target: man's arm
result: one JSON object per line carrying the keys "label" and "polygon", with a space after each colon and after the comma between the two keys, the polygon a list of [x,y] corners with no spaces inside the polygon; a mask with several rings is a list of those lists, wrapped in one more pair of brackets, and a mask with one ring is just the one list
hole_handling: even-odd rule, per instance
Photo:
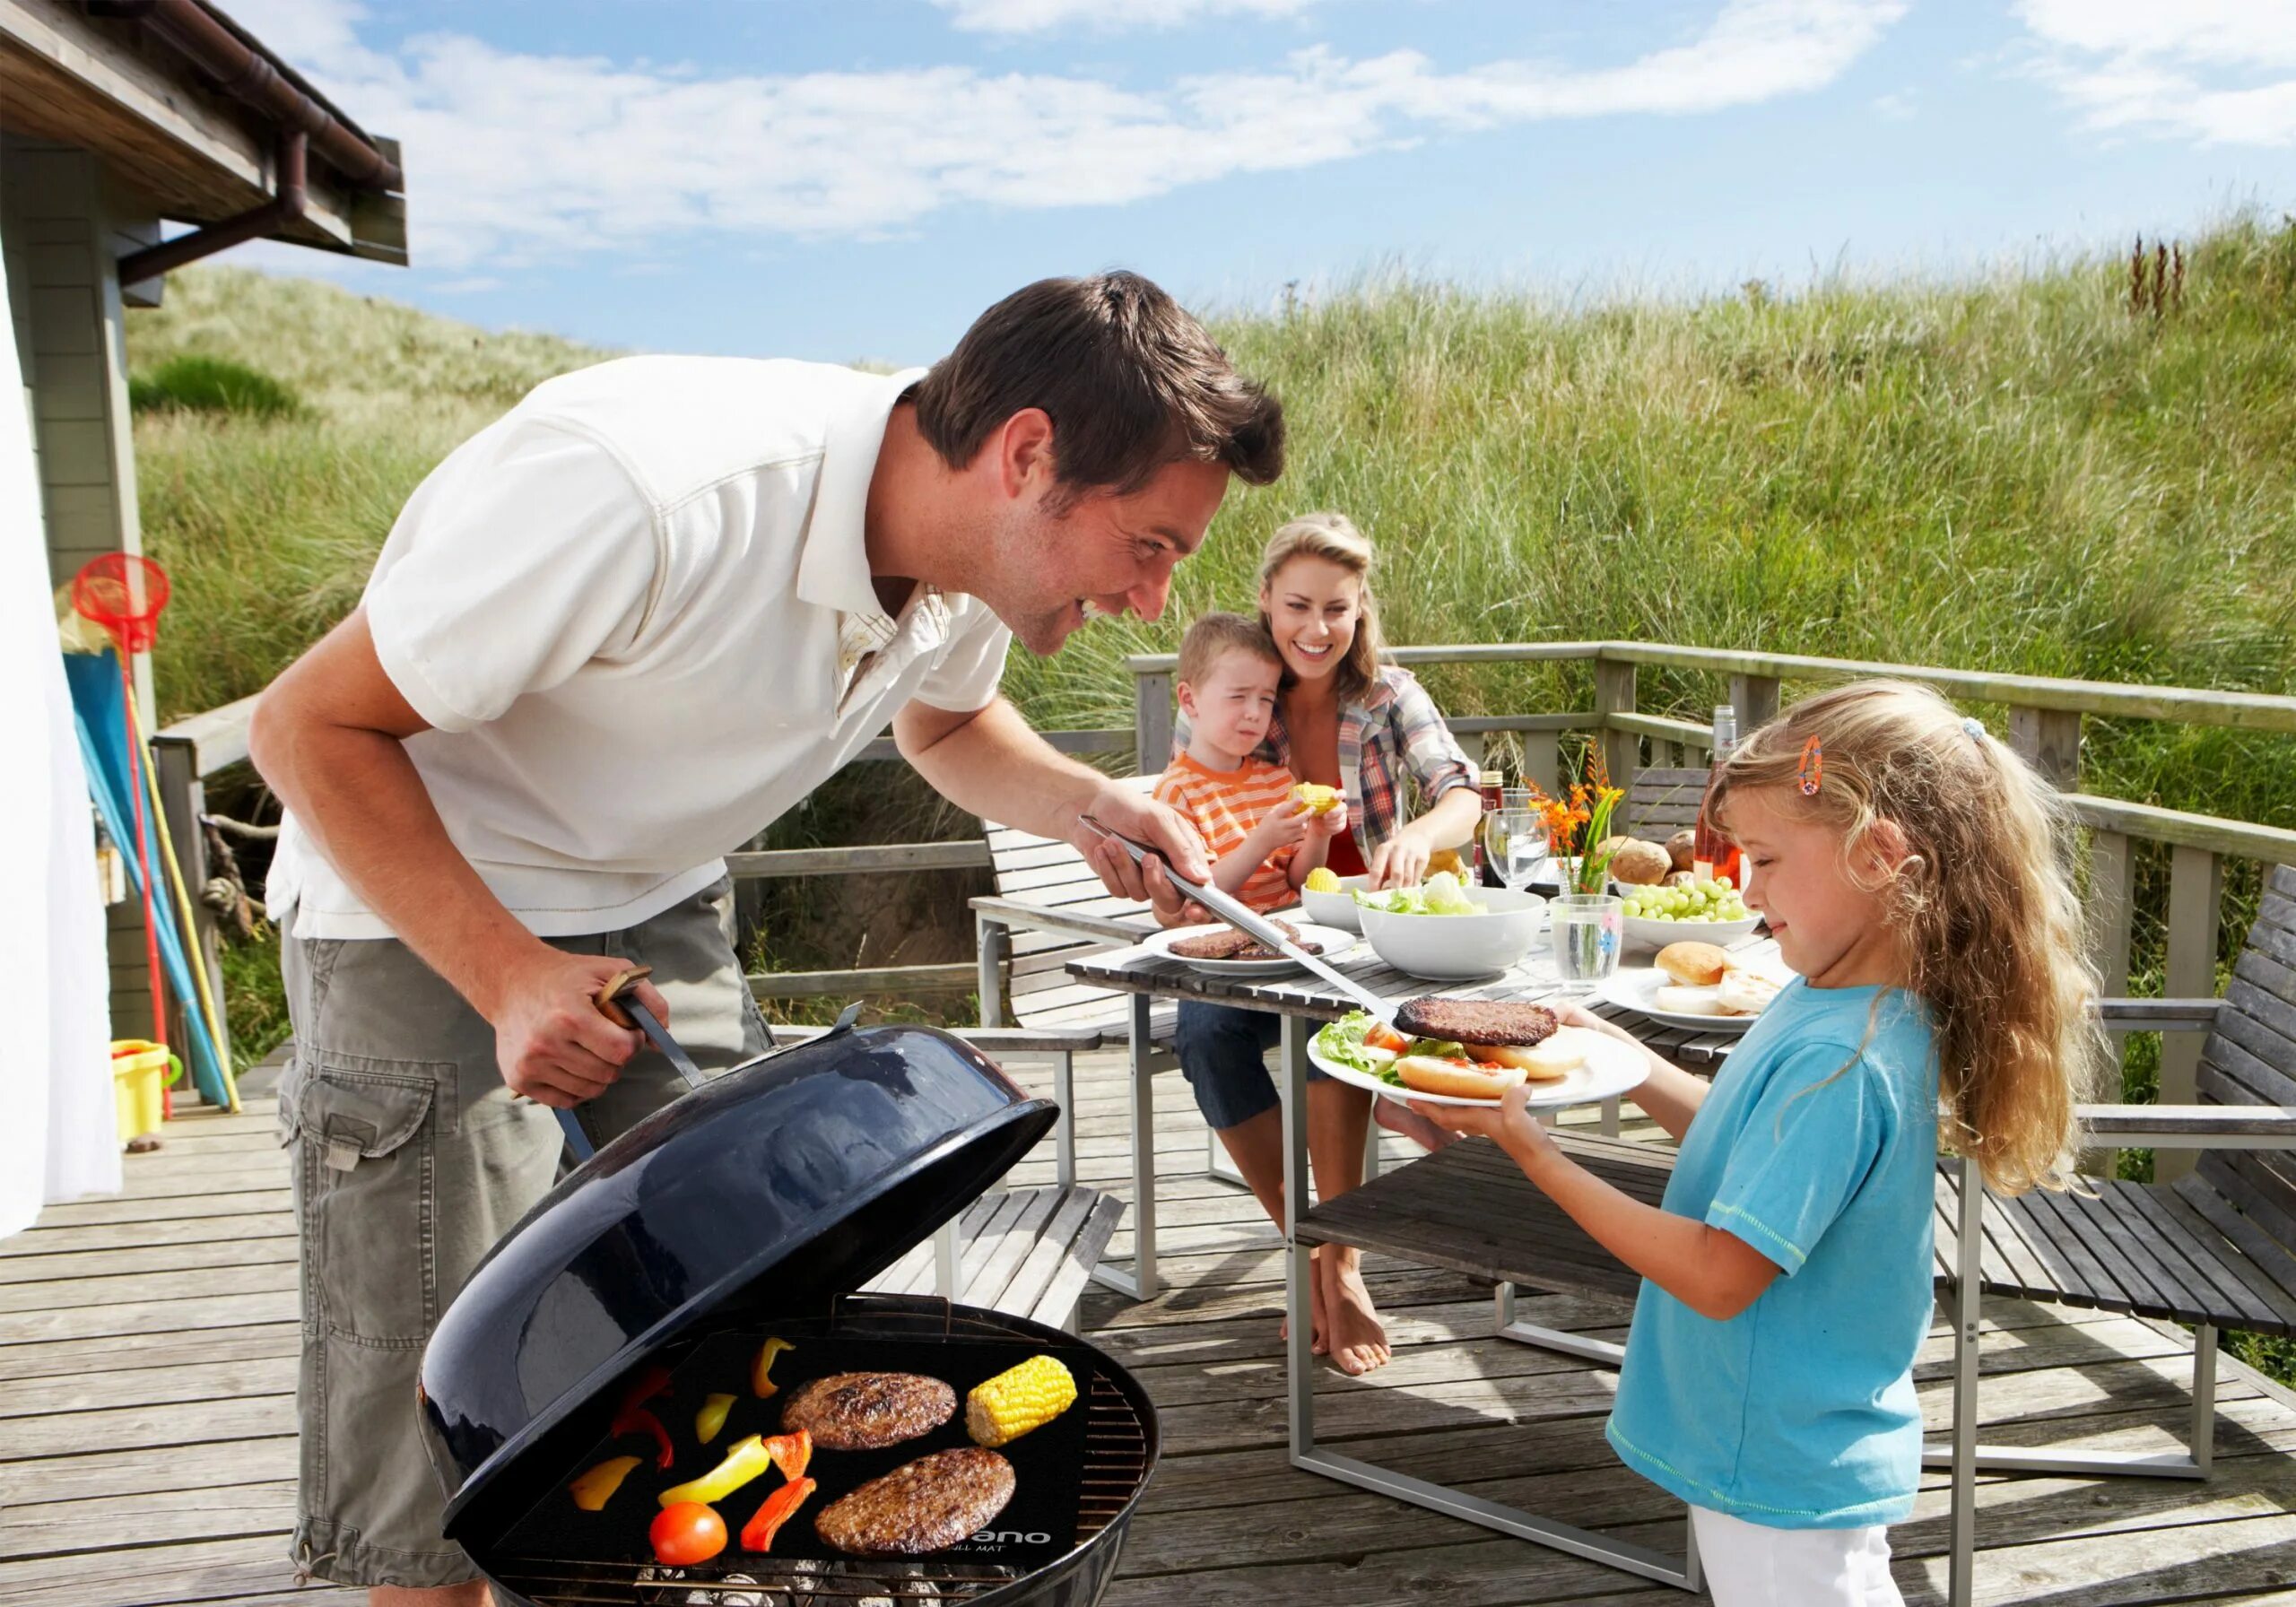
{"label": "man's arm", "polygon": [[[453,843],[403,743],[428,727],[382,670],[363,610],[355,611],[262,694],[249,729],[250,758],[331,864],[372,911],[497,1029],[499,1059],[509,1086],[546,1104],[568,1108],[604,1090],[638,1047],[638,1035],[607,1022],[590,1002],[595,990],[623,963],[609,957],[569,955],[535,938],[504,908]],[[641,983],[640,998],[659,1013],[665,1009],[658,993]]]}
{"label": "man's arm", "polygon": [[1085,830],[1078,821],[1089,812],[1113,830],[1164,853],[1182,875],[1199,882],[1211,874],[1205,847],[1194,827],[1176,812],[1053,750],[1001,696],[977,711],[950,711],[912,700],[895,714],[892,731],[901,753],[936,790],[970,812],[1046,837],[1066,839],[1077,847],[1113,894],[1135,899],[1148,898],[1158,885],[1170,893],[1159,869],[1144,875],[1126,853]]}

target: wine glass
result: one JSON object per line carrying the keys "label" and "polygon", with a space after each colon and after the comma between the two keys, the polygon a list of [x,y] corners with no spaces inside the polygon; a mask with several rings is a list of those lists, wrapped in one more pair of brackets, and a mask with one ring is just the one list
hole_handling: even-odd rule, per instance
{"label": "wine glass", "polygon": [[1535,812],[1527,810],[1502,810],[1493,815],[1485,853],[1504,886],[1514,891],[1524,891],[1549,859],[1549,838],[1544,821]]}

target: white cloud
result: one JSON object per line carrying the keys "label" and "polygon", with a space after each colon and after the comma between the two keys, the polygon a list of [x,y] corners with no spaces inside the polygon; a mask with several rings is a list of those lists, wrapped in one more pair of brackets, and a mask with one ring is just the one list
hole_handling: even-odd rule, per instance
{"label": "white cloud", "polygon": [[[657,254],[700,235],[854,237],[901,230],[942,209],[970,205],[1022,209],[1126,203],[1229,176],[1298,169],[1406,144],[1443,132],[1613,115],[1709,113],[1823,87],[1870,48],[1905,9],[1901,0],[1730,0],[1700,35],[1612,67],[1504,60],[1447,73],[1414,51],[1349,60],[1320,48],[1299,52],[1270,69],[1215,72],[1138,91],[1082,76],[982,73],[962,65],[881,72],[739,77],[623,66],[596,57],[515,54],[459,32],[411,39],[393,54],[370,49],[359,36],[364,12],[350,0],[235,0],[234,15],[306,72],[364,126],[404,142],[413,258],[425,266],[492,271],[559,253],[596,250]],[[994,0],[1009,10],[1066,0]]]}
{"label": "white cloud", "polygon": [[951,13],[952,25],[965,30],[1002,33],[1036,33],[1079,23],[1106,30],[1140,27],[1171,28],[1205,17],[1240,13],[1266,19],[1300,16],[1322,0],[1125,0],[1112,4],[1111,0],[931,0],[935,6]]}
{"label": "white cloud", "polygon": [[2091,130],[2146,133],[2209,143],[2284,146],[2296,142],[2296,0],[2184,0],[2170,7],[2145,0],[2023,0],[2017,9],[2034,48],[2028,70],[2055,88]]}

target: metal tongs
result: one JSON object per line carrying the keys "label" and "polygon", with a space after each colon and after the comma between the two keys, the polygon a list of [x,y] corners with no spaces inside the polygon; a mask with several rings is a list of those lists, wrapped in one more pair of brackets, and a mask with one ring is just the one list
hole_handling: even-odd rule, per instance
{"label": "metal tongs", "polygon": [[1161,853],[1119,833],[1088,814],[1081,817],[1081,823],[1097,836],[1119,847],[1144,869],[1152,858],[1162,866],[1166,877],[1182,894],[1223,921],[1308,969],[1391,1028],[1400,1003],[1384,999],[1286,937],[1282,928],[1216,886],[1196,884],[1177,873]]}

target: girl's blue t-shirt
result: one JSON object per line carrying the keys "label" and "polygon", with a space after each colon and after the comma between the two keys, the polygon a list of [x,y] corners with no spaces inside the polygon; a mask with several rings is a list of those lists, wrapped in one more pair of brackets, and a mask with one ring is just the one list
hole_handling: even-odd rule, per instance
{"label": "girl's blue t-shirt", "polygon": [[1897,989],[1816,989],[1797,979],[1786,987],[1728,1057],[1685,1135],[1664,1201],[1665,1209],[1733,1233],[1778,1265],[1781,1273],[1747,1309],[1726,1322],[1706,1318],[1646,1280],[1634,1315],[1607,1438],[1629,1466],[1688,1502],[1779,1529],[1845,1527],[1896,1522],[1909,1516],[1918,1481],[1922,1431],[1910,1368],[1930,1323],[1937,1082],[1934,1035],[1918,1001]]}

